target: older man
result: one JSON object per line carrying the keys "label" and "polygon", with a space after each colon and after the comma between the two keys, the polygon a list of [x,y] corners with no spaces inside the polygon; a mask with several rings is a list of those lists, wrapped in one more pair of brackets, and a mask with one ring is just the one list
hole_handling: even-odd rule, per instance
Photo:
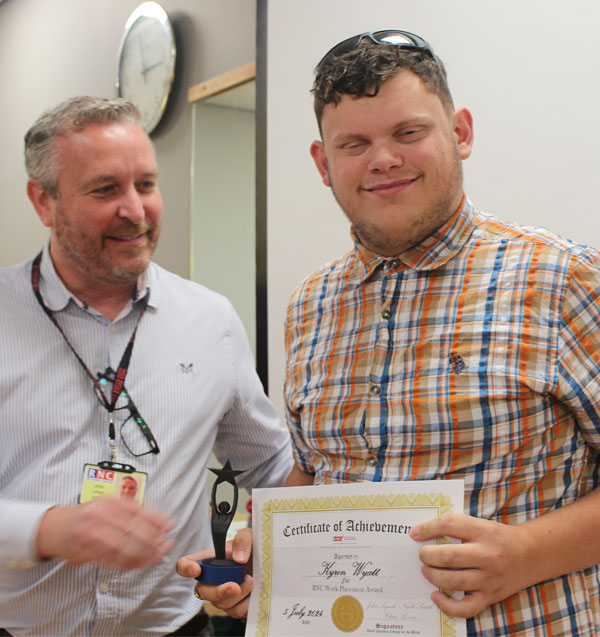
{"label": "older man", "polygon": [[[0,346],[3,364],[0,373],[0,421],[3,433],[0,454],[0,625],[14,635],[126,635],[203,634],[207,619],[192,591],[174,571],[174,556],[210,542],[206,472],[210,452],[244,472],[239,485],[282,484],[292,465],[288,435],[262,390],[242,326],[229,301],[150,262],[160,232],[163,206],[158,186],[158,169],[151,141],[138,123],[137,109],[125,101],[82,97],[68,100],[42,116],[26,134],[27,193],[41,220],[50,230],[50,241],[33,261],[0,271]],[[144,487],[141,507],[134,498],[119,498],[117,487],[128,474]]]}

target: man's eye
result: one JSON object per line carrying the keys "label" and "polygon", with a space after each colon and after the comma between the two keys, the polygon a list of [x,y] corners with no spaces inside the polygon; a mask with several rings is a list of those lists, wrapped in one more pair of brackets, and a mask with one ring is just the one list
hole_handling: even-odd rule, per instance
{"label": "man's eye", "polygon": [[138,183],[138,190],[142,192],[148,192],[152,191],[155,187],[155,182],[153,181],[146,181]]}
{"label": "man's eye", "polygon": [[423,127],[410,127],[398,131],[397,136],[400,140],[407,142],[415,141],[422,138],[426,134],[426,129]]}
{"label": "man's eye", "polygon": [[366,146],[366,142],[361,140],[357,140],[349,142],[342,144],[341,149],[345,151],[358,151],[362,149]]}
{"label": "man's eye", "polygon": [[114,189],[114,185],[106,185],[100,187],[93,190],[92,193],[93,194],[101,196],[107,195],[112,193]]}

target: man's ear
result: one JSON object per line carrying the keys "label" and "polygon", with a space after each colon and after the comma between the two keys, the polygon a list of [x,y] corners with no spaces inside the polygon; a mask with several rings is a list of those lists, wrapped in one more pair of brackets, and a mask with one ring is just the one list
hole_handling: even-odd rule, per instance
{"label": "man's ear", "polygon": [[43,224],[48,227],[53,227],[54,211],[56,203],[56,200],[52,197],[42,188],[37,180],[33,178],[30,178],[27,183],[27,194]]}
{"label": "man's ear", "polygon": [[460,157],[463,160],[467,159],[471,154],[474,138],[473,123],[473,119],[469,110],[465,108],[459,108],[453,115],[452,120],[453,130],[458,146]]}
{"label": "man's ear", "polygon": [[323,142],[321,141],[313,141],[310,147],[310,153],[325,185],[331,188],[331,183],[329,177],[328,164]]}

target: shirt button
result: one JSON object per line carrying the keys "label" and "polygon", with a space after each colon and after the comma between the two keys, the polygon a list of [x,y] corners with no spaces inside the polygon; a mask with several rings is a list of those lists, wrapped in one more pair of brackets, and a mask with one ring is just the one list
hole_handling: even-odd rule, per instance
{"label": "shirt button", "polygon": [[399,266],[400,262],[399,260],[393,260],[389,262],[390,267],[395,269],[396,268]]}
{"label": "shirt button", "polygon": [[377,395],[381,393],[381,385],[377,384],[371,384],[370,389],[370,393]]}
{"label": "shirt button", "polygon": [[388,319],[391,317],[391,313],[390,309],[387,308],[383,310],[381,315],[383,319]]}
{"label": "shirt button", "polygon": [[102,593],[106,593],[109,591],[109,587],[108,583],[104,582],[102,582],[99,587],[101,592]]}
{"label": "shirt button", "polygon": [[365,464],[370,467],[374,467],[377,466],[378,462],[378,461],[377,457],[373,456],[369,456],[365,461]]}

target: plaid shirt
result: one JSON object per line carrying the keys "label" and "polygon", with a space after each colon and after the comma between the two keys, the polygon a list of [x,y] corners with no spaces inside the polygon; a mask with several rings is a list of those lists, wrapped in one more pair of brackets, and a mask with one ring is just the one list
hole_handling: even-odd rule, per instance
{"label": "plaid shirt", "polygon": [[[465,513],[509,524],[518,524],[574,501],[599,484],[594,451],[600,450],[600,271],[597,251],[560,238],[542,229],[519,227],[478,212],[465,200],[460,210],[445,225],[419,245],[393,259],[376,256],[357,242],[353,251],[317,270],[296,289],[289,305],[286,326],[287,364],[285,394],[287,416],[298,463],[306,472],[315,473],[315,484],[355,481],[419,480],[461,478],[465,481]],[[596,567],[534,586],[492,606],[467,623],[470,635],[600,635],[600,570]]]}

